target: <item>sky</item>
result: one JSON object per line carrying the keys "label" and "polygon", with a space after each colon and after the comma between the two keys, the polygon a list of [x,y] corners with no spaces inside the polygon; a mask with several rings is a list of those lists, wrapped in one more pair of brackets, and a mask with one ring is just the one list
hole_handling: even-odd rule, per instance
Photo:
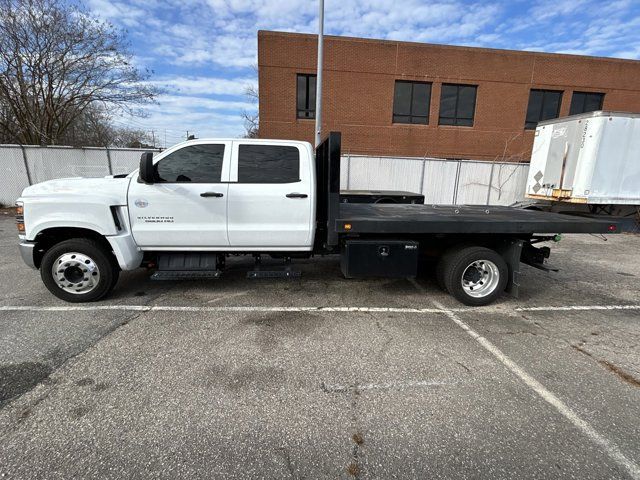
{"label": "sky", "polygon": [[[87,0],[85,6],[96,15],[125,30],[137,65],[152,72],[149,81],[163,89],[157,104],[146,108],[146,118],[115,117],[115,124],[153,132],[159,146],[170,146],[184,139],[187,131],[199,137],[238,137],[244,133],[242,111],[255,112],[258,106],[245,93],[248,86],[257,87],[257,31],[261,29],[310,33],[317,32],[317,0]],[[640,59],[640,0],[325,0],[325,34],[470,46]]]}

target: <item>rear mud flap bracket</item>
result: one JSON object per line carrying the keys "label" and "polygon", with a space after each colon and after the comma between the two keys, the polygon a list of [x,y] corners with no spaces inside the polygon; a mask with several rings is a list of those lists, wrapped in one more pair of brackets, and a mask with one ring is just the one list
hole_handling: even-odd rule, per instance
{"label": "rear mud flap bracket", "polygon": [[515,298],[518,298],[520,285],[519,281],[520,271],[520,259],[524,241],[517,239],[506,241],[501,247],[497,249],[507,264],[508,270],[508,281],[505,290],[509,295]]}

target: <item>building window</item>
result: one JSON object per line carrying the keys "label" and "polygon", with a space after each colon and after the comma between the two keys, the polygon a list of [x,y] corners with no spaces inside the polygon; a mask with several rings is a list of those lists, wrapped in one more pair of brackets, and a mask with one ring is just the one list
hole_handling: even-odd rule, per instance
{"label": "building window", "polygon": [[300,156],[298,147],[251,144],[240,144],[238,154],[238,183],[268,183],[272,184],[300,182]]}
{"label": "building window", "polygon": [[316,74],[297,74],[297,118],[304,119],[315,119],[316,90]]}
{"label": "building window", "polygon": [[601,110],[603,105],[604,93],[584,92],[573,92],[570,108],[570,115]]}
{"label": "building window", "polygon": [[393,123],[422,124],[428,124],[431,89],[431,83],[407,81],[398,81],[395,82],[393,113]]}
{"label": "building window", "polygon": [[560,108],[562,95],[562,91],[531,89],[525,123],[525,129],[535,129],[538,122],[559,117]]}
{"label": "building window", "polygon": [[469,85],[443,84],[441,91],[439,122],[440,125],[468,126],[473,126],[476,100],[477,86]]}

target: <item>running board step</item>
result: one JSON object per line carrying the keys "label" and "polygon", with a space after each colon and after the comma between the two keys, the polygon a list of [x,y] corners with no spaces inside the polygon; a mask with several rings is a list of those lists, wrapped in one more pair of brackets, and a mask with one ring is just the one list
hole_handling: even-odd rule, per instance
{"label": "running board step", "polygon": [[222,274],[222,270],[198,270],[200,271],[192,270],[160,270],[151,275],[151,280],[189,280],[212,279],[219,278]]}
{"label": "running board step", "polygon": [[296,278],[301,277],[301,271],[292,269],[283,269],[279,270],[254,270],[247,272],[247,278]]}

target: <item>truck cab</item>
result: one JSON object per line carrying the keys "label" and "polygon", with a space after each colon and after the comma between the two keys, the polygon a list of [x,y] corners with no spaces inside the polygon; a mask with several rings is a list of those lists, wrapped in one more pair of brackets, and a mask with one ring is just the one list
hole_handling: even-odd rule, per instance
{"label": "truck cab", "polygon": [[313,152],[310,143],[255,140],[194,140],[174,146],[154,157],[151,178],[141,179],[139,171],[131,173],[127,199],[127,207],[132,236],[140,250],[167,251],[195,250],[208,251],[308,251],[312,249],[315,230],[315,172]]}

